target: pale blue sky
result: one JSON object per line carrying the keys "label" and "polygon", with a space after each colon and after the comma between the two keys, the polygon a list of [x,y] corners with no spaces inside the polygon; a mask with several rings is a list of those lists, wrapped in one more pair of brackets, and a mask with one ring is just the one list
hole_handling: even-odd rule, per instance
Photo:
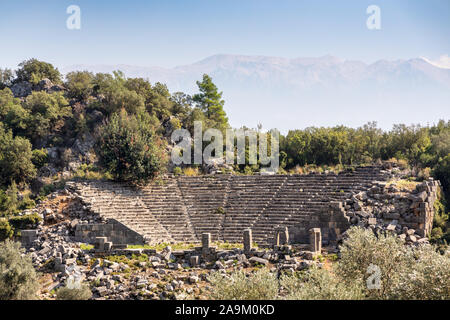
{"label": "pale blue sky", "polygon": [[[276,56],[291,58],[298,57],[331,55],[346,59],[353,59],[371,62],[381,59],[404,59],[422,56],[435,59],[444,54],[450,54],[450,0],[408,0],[348,0],[336,1],[312,0],[308,1],[294,0],[144,0],[113,1],[71,0],[9,1],[1,0],[0,5],[0,28],[2,36],[0,52],[0,67],[16,67],[19,62],[32,57],[51,62],[59,67],[76,64],[122,64],[169,67],[192,63],[211,55],[221,53]],[[72,4],[80,6],[82,14],[82,30],[67,30],[66,25],[66,8]],[[381,8],[382,30],[376,31],[366,29],[366,8],[373,3]]]}

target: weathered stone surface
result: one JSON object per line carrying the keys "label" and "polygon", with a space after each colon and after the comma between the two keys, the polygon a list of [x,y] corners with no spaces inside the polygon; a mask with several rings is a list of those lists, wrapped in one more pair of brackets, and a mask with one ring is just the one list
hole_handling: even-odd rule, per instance
{"label": "weathered stone surface", "polygon": [[261,264],[267,266],[269,263],[269,261],[265,259],[257,257],[251,257],[251,258],[247,260],[252,264]]}

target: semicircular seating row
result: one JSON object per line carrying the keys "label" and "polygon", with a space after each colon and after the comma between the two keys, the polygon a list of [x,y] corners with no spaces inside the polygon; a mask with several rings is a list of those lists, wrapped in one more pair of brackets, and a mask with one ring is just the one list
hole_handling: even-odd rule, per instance
{"label": "semicircular seating row", "polygon": [[353,193],[368,189],[376,181],[386,180],[388,174],[377,166],[358,167],[354,172],[334,174],[282,175],[263,176],[259,175],[214,175],[187,177],[185,176],[164,178],[141,189],[137,189],[113,182],[93,182],[77,184],[78,192],[83,200],[88,203],[92,211],[108,218],[113,218],[145,237],[148,243],[175,242],[200,242],[202,233],[207,232],[211,233],[213,241],[219,240],[234,243],[242,241],[243,231],[248,228],[252,228],[254,241],[259,245],[271,244],[275,228],[308,225],[317,220],[317,216],[327,211],[330,201],[343,201]]}

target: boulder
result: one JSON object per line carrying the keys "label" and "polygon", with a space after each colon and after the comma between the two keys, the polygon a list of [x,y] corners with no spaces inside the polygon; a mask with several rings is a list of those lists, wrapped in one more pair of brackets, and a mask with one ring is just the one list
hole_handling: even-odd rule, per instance
{"label": "boulder", "polygon": [[28,82],[24,81],[24,82],[17,83],[12,86],[11,89],[12,92],[15,97],[25,97],[32,93],[32,85]]}
{"label": "boulder", "polygon": [[266,259],[261,258],[257,257],[251,257],[248,261],[253,265],[257,264],[261,264],[267,266],[269,263],[270,262]]}

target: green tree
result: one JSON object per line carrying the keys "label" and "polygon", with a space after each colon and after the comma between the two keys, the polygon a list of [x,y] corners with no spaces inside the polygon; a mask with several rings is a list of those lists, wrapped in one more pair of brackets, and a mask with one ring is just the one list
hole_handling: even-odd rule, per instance
{"label": "green tree", "polygon": [[[4,218],[0,218],[0,241],[3,241],[7,239],[11,239],[14,233],[14,231],[10,224],[9,224],[8,220]],[[1,193],[0,195],[1,198]]]}
{"label": "green tree", "polygon": [[407,249],[402,241],[398,237],[389,234],[385,235],[381,234],[375,235],[371,229],[365,229],[357,227],[352,227],[347,232],[348,237],[343,243],[340,248],[341,252],[341,258],[337,267],[336,272],[344,281],[351,283],[356,280],[365,283],[374,271],[368,271],[371,265],[379,269],[381,274],[380,281],[380,288],[375,290],[367,290],[367,295],[372,298],[379,299],[388,299],[393,293],[399,281],[402,270],[406,268],[411,261],[407,253]]}
{"label": "green tree", "polygon": [[360,300],[365,298],[364,291],[364,286],[362,281],[352,281],[350,284],[342,281],[343,280],[328,270],[314,266],[297,276],[287,275],[282,276],[280,280],[280,284],[287,292],[285,298],[289,300]]}
{"label": "green tree", "polygon": [[228,120],[225,112],[223,108],[225,103],[225,102],[222,98],[222,92],[219,92],[216,86],[209,75],[205,74],[204,73],[202,82],[197,81],[200,93],[194,95],[192,99],[203,112],[208,120],[211,120],[205,125],[216,128],[224,132],[229,127]]}
{"label": "green tree", "polygon": [[153,129],[149,123],[149,116],[144,114],[134,115],[128,115],[124,109],[118,114],[113,114],[107,124],[102,127],[99,139],[99,144],[98,153],[102,166],[112,174],[115,179],[123,181],[129,181],[139,184],[147,182],[156,176],[159,172],[163,170],[165,163],[164,147],[161,140],[157,137]]}
{"label": "green tree", "polygon": [[20,137],[13,137],[12,131],[5,131],[1,123],[0,124],[0,184],[6,186],[13,182],[19,183],[24,182],[35,176],[36,170],[32,162],[32,155],[31,144],[27,139]]}
{"label": "green tree", "polygon": [[14,78],[14,74],[12,70],[6,68],[4,69],[0,68],[0,90],[4,89],[6,87],[11,86],[12,82]]}
{"label": "green tree", "polygon": [[14,97],[10,89],[6,88],[0,91],[0,121],[4,123],[8,128],[12,129],[15,134],[23,134],[27,127],[30,116],[29,111],[22,107],[20,99]]}
{"label": "green tree", "polygon": [[106,74],[97,74],[94,78],[94,92],[101,97],[101,101],[93,104],[92,107],[103,109],[108,115],[110,115],[123,109],[125,109],[127,113],[132,114],[141,113],[144,109],[145,105],[145,101],[143,97],[135,91],[127,88],[126,85],[127,81],[123,73],[119,71],[113,71],[114,76]]}
{"label": "green tree", "polygon": [[35,270],[33,267],[31,259],[28,255],[24,255],[24,249],[22,249],[20,243],[7,240],[0,243],[0,300],[30,300],[36,298],[36,293],[39,287],[38,278]]}
{"label": "green tree", "polygon": [[52,64],[37,60],[33,58],[22,62],[19,65],[20,68],[16,71],[17,79],[16,77],[16,82],[27,81],[33,84],[39,83],[42,79],[47,78],[55,84],[61,84],[61,75],[57,68],[55,68]]}
{"label": "green tree", "polygon": [[450,153],[443,157],[445,158],[440,159],[433,171],[433,176],[441,182],[445,194],[445,198],[447,206],[447,210],[450,210]]}
{"label": "green tree", "polygon": [[75,72],[71,72],[66,75],[66,81],[65,86],[67,89],[67,93],[68,97],[76,99],[81,100],[87,99],[93,92],[94,86],[93,80],[94,76],[91,72],[85,71],[77,71]]}
{"label": "green tree", "polygon": [[72,114],[71,107],[69,106],[67,101],[61,93],[54,93],[50,94],[42,91],[38,92],[34,92],[25,99],[24,107],[30,114],[28,121],[26,134],[33,142],[50,134],[58,131],[63,126],[65,118],[70,117]]}

